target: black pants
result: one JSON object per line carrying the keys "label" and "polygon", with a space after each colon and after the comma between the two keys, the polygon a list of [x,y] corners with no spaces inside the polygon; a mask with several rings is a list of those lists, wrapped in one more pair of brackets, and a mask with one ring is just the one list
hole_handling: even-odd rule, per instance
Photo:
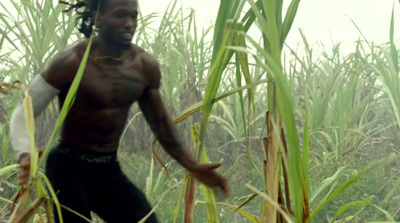
{"label": "black pants", "polygon": [[[61,143],[51,151],[47,160],[46,169],[46,174],[56,192],[60,203],[72,209],[90,219],[90,210],[99,215],[102,219],[109,223],[123,223],[138,222],[152,210],[144,194],[132,183],[128,179],[122,172],[116,157],[116,153],[112,154],[103,154],[82,152],[69,147]],[[62,208],[62,215],[65,223],[84,223],[88,222],[74,214]],[[153,223],[157,222],[155,214],[152,214],[146,222]],[[55,219],[58,223],[58,216],[55,208]]]}

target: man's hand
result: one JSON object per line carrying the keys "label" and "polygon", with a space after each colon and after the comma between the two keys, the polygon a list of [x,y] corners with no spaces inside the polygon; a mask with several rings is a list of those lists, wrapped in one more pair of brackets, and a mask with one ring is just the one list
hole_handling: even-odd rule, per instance
{"label": "man's hand", "polygon": [[229,197],[230,191],[228,180],[220,174],[215,171],[215,169],[221,166],[223,164],[219,163],[213,164],[199,163],[190,172],[192,175],[204,184],[210,187],[215,188],[219,188],[223,190],[225,198]]}
{"label": "man's hand", "polygon": [[20,166],[20,173],[19,173],[17,178],[18,180],[18,184],[22,186],[26,184],[27,184],[28,181],[30,176],[30,154],[28,153],[23,153],[20,158],[18,162]]}

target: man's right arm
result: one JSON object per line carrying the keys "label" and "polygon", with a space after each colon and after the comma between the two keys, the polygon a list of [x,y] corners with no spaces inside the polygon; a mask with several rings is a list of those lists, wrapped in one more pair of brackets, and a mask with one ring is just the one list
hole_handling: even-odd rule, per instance
{"label": "man's right arm", "polygon": [[[21,170],[18,178],[20,185],[26,184],[29,178],[30,166],[30,143],[27,128],[24,109],[22,103],[19,103],[14,110],[12,115],[10,119],[10,138],[12,147],[16,153],[16,157],[17,161],[20,165]],[[32,104],[34,116],[38,115],[46,108],[49,103],[60,91],[47,83],[39,73],[33,79],[30,85],[29,90],[29,94],[32,99]]]}
{"label": "man's right arm", "polygon": [[[10,119],[10,137],[12,146],[16,153],[16,158],[19,163],[22,155],[29,152],[29,138],[27,129],[26,124],[24,108],[22,104],[23,103],[19,103],[14,110],[12,115]],[[29,87],[29,94],[32,99],[32,103],[33,111],[35,117],[41,113],[45,109],[49,103],[60,91],[52,86],[46,82],[41,75],[36,75],[33,79]]]}
{"label": "man's right arm", "polygon": [[[29,86],[29,94],[32,99],[33,112],[35,117],[45,110],[48,105],[61,91],[71,78],[71,71],[70,73],[71,66],[67,65],[71,62],[72,55],[72,51],[62,53],[55,57],[46,70],[40,74],[36,75],[31,82]],[[26,123],[24,109],[22,103],[19,103],[14,110],[10,120],[10,138],[12,147],[16,153],[16,161],[20,164],[21,170],[18,177],[20,185],[26,184],[29,178],[30,160],[30,143]]]}
{"label": "man's right arm", "polygon": [[[42,72],[42,74],[38,74],[34,77],[29,86],[29,94],[32,99],[33,112],[35,117],[41,113],[53,99],[57,95],[60,93],[62,88],[72,79],[70,69],[74,67],[72,63],[75,55],[72,50],[68,50],[57,55],[50,64],[47,69]],[[24,109],[22,103],[19,103],[14,110],[10,120],[10,135],[12,147],[16,152],[17,161],[20,161],[21,156],[24,154],[29,153],[29,139],[26,124]]]}

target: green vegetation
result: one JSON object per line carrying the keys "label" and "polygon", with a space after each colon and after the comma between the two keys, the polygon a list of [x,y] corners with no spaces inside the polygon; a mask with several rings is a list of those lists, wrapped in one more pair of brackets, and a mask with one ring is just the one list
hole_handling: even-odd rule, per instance
{"label": "green vegetation", "polygon": [[[274,197],[256,196],[269,187],[282,188],[285,200],[283,211],[295,222],[389,222],[400,221],[400,161],[400,82],[397,50],[393,38],[396,25],[392,18],[388,45],[374,45],[364,38],[356,43],[352,53],[342,55],[339,43],[332,50],[316,54],[307,41],[307,33],[303,34],[304,49],[294,50],[283,59],[284,40],[288,34],[300,1],[292,0],[286,14],[282,16],[282,0],[222,0],[215,27],[197,27],[195,12],[186,13],[173,0],[163,15],[154,14],[140,18],[135,42],[153,55],[159,62],[163,73],[161,90],[166,106],[176,121],[185,143],[203,160],[224,161],[219,171],[231,180],[231,197],[222,202],[215,201],[213,191],[198,185],[194,187],[193,202],[184,202],[185,188],[191,186],[184,170],[156,146],[152,152],[153,137],[137,106],[133,106],[121,142],[119,157],[126,173],[137,186],[145,191],[161,222],[182,222],[183,218],[199,222],[267,222],[269,207],[265,201]],[[61,49],[81,37],[74,30],[74,21],[61,12],[64,7],[51,1],[11,0],[14,9],[8,9],[0,2],[0,26],[0,82],[10,83],[16,80],[27,83],[46,66],[50,59]],[[23,94],[21,90],[11,89],[8,94],[0,94],[0,221],[8,218],[13,195],[17,193],[15,160],[9,144],[8,123],[12,110]],[[44,113],[36,119],[36,143],[38,148],[45,148],[58,118],[57,103],[53,102]],[[265,158],[271,150],[266,149],[263,139],[267,135],[277,159],[275,185],[266,185]],[[262,40],[258,41],[246,34],[250,26],[255,26],[256,20]],[[170,178],[152,157],[160,157],[167,167]],[[158,27],[153,26],[154,17],[163,17]],[[194,208],[194,216],[184,212],[184,207]],[[285,140],[282,140],[281,127],[284,131]],[[270,116],[267,125],[266,114],[267,110]],[[232,212],[245,202],[238,212]]]}

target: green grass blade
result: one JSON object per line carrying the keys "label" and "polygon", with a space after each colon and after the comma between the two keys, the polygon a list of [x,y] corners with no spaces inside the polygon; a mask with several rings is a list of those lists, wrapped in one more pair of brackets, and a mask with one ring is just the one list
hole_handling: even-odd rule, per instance
{"label": "green grass blade", "polygon": [[213,50],[211,62],[214,63],[218,56],[218,55],[220,48],[224,47],[223,42],[224,35],[225,31],[225,27],[228,20],[232,19],[231,12],[230,10],[226,10],[232,8],[230,7],[232,3],[232,2],[236,2],[238,0],[221,0],[220,3],[219,9],[216,20],[215,24],[213,40]]}
{"label": "green grass blade", "polygon": [[173,222],[176,223],[179,215],[180,209],[181,211],[182,200],[185,194],[185,191],[189,181],[190,176],[187,174],[185,174],[183,181],[181,190],[179,196],[179,198],[176,207],[174,211],[174,215]]}
{"label": "green grass blade", "polygon": [[349,208],[353,206],[363,206],[372,204],[368,201],[357,201],[355,202],[351,202],[344,205],[339,208],[331,222],[335,222],[335,220]]}
{"label": "green grass blade", "polygon": [[14,204],[14,202],[8,199],[1,197],[0,196],[0,201],[2,201],[10,204]]}
{"label": "green grass blade", "polygon": [[46,147],[41,159],[40,160],[39,166],[43,165],[44,161],[48,154],[58,134],[61,129],[63,123],[75,99],[76,93],[79,86],[81,80],[83,76],[87,61],[88,60],[91,47],[93,38],[93,35],[89,40],[88,45],[86,49],[79,67],[76,75],[67,94],[58,119],[55,128],[52,133]]}
{"label": "green grass blade", "polygon": [[281,38],[281,42],[282,46],[280,47],[283,47],[283,43],[284,43],[291,28],[297,12],[300,1],[301,0],[292,0],[287,10],[284,21],[283,20],[282,28],[281,33],[282,31]]}
{"label": "green grass blade", "polygon": [[293,223],[292,219],[289,216],[280,206],[279,204],[274,201],[265,193],[260,191],[254,187],[249,184],[246,184],[246,187],[250,189],[253,192],[257,194],[266,200],[269,205],[271,205],[275,206],[277,210],[283,217],[285,221],[289,223]]}
{"label": "green grass blade", "polygon": [[[249,220],[253,223],[261,223],[257,218],[257,217],[253,215],[246,211],[239,209],[236,207],[230,204],[218,202],[216,203],[219,205],[225,206],[240,214]],[[228,219],[225,219],[220,223],[224,222]],[[203,202],[198,202],[201,203]]]}
{"label": "green grass blade", "polygon": [[39,173],[45,182],[49,191],[51,195],[57,210],[57,215],[58,213],[60,223],[63,223],[62,213],[61,210],[61,206],[59,202],[56,194],[50,182],[45,174],[41,171],[37,172]]}
{"label": "green grass blade", "polygon": [[[251,159],[250,161],[249,141],[249,136],[246,123],[245,113],[243,95],[241,91],[239,93],[240,100],[241,118],[242,120],[245,137],[246,148],[248,163],[249,168],[250,176],[251,181],[254,182],[252,168]],[[236,78],[238,87],[241,87],[241,78],[242,78],[240,74],[240,63],[241,59],[239,55],[238,54],[240,53],[237,53],[236,56],[236,70],[237,68],[236,74]],[[251,111],[249,108],[249,117],[251,117]],[[250,99],[250,94],[249,97]]]}
{"label": "green grass blade", "polygon": [[[294,117],[293,103],[288,82],[284,74],[280,63],[276,63],[276,61],[269,52],[263,50],[261,46],[253,39],[250,36],[246,35],[247,39],[249,39],[257,49],[258,52],[262,55],[262,59],[257,55],[255,55],[255,59],[267,70],[275,81],[276,87],[276,100],[279,111],[281,111],[282,122],[284,127],[287,138],[289,153],[289,157],[287,165],[289,170],[289,186],[295,206],[295,215],[298,222],[303,218],[303,206],[308,206],[308,200],[305,185],[304,175],[302,167],[299,141],[298,140],[298,135]],[[301,184],[301,190],[298,189]],[[263,60],[267,63],[265,65]],[[305,201],[307,204],[304,204]]]}
{"label": "green grass blade", "polygon": [[[250,8],[245,14],[242,19],[241,21],[244,25],[244,28],[246,32],[247,32],[254,22],[256,17],[256,16],[252,8]],[[258,9],[261,8],[262,4],[262,0],[257,0],[257,2],[255,4],[256,7],[254,8]]]}
{"label": "green grass blade", "polygon": [[[188,173],[187,174],[184,179],[187,179],[185,183],[186,190],[185,199],[184,218],[184,222],[193,222],[194,217],[194,213],[196,198],[196,191],[197,193],[196,186],[197,180]],[[195,123],[190,129],[193,143],[194,145],[195,154],[197,154],[198,146],[199,142],[198,141],[198,129],[200,128],[198,123]],[[178,211],[176,208],[176,212]],[[208,217],[209,213],[207,213]]]}
{"label": "green grass blade", "polygon": [[322,191],[323,191],[333,184],[338,178],[341,173],[346,167],[347,166],[343,166],[339,168],[338,169],[334,175],[323,180],[316,188],[313,192],[313,193],[310,199],[310,202],[312,202],[316,199],[315,198],[319,196]]}
{"label": "green grass blade", "polygon": [[15,170],[19,167],[19,164],[12,164],[14,165],[5,166],[1,168],[0,169],[0,176],[2,176],[6,174]]}
{"label": "green grass blade", "polygon": [[334,191],[324,200],[318,205],[312,213],[310,219],[311,220],[319,213],[326,204],[332,200],[337,196],[344,190],[354,182],[358,179],[365,173],[371,169],[377,166],[387,162],[387,159],[385,159],[375,162],[352,177],[344,183],[341,185]]}
{"label": "green grass blade", "polygon": [[395,46],[394,41],[394,7],[393,5],[392,12],[390,26],[390,50],[391,58],[393,62],[394,67],[397,74],[399,73],[398,58],[398,53]]}
{"label": "green grass blade", "polygon": [[25,116],[27,130],[30,143],[30,163],[31,161],[30,174],[31,178],[36,176],[37,167],[38,153],[36,150],[35,139],[35,123],[32,104],[32,100],[30,96],[29,95],[27,90],[25,90],[25,96],[23,100],[23,104]]}
{"label": "green grass blade", "polygon": [[281,32],[279,28],[280,28],[280,24],[278,25],[276,18],[277,17],[277,13],[275,9],[277,8],[277,1],[279,0],[271,0],[269,1],[263,1],[263,12],[264,12],[266,16],[267,28],[269,30],[269,34],[270,35],[266,36],[268,41],[270,45],[270,49],[269,53],[270,53],[273,60],[281,67],[281,47],[280,38]]}
{"label": "green grass blade", "polygon": [[[251,88],[253,88],[261,84],[266,83],[269,81],[264,79],[263,80],[255,81],[254,83],[240,87],[230,91],[217,95],[213,101],[213,103],[215,103],[227,97],[237,93],[244,90]],[[183,111],[178,115],[174,118],[174,123],[178,123],[184,120],[193,114],[199,111],[200,110],[203,103],[203,101],[201,101],[191,106]]]}
{"label": "green grass blade", "polygon": [[[217,209],[216,202],[213,189],[203,184],[201,184],[202,189],[204,198],[205,200],[206,211],[208,220],[209,223],[219,223],[219,219]],[[195,148],[198,148],[199,138],[199,131],[200,127],[198,123],[196,123],[191,129],[193,139],[195,146]],[[204,163],[209,163],[206,151],[207,150],[203,150],[203,152],[201,156],[201,161]]]}
{"label": "green grass blade", "polygon": [[220,84],[223,71],[226,67],[230,59],[234,52],[226,48],[226,46],[235,44],[234,43],[235,34],[237,30],[236,21],[228,21],[224,33],[223,41],[222,45],[219,50],[216,60],[212,64],[211,69],[209,75],[208,83],[206,88],[202,107],[201,108],[202,119],[200,131],[200,144],[198,154],[198,159],[200,159],[202,155],[204,147],[206,131],[207,131],[208,117],[210,116],[213,106],[213,102],[217,94]]}
{"label": "green grass blade", "polygon": [[310,197],[310,193],[309,188],[310,188],[309,183],[309,154],[310,150],[309,133],[309,116],[308,107],[306,110],[306,118],[304,128],[303,144],[302,157],[302,161],[304,173],[305,182],[306,184],[305,186],[307,190],[307,197]]}

